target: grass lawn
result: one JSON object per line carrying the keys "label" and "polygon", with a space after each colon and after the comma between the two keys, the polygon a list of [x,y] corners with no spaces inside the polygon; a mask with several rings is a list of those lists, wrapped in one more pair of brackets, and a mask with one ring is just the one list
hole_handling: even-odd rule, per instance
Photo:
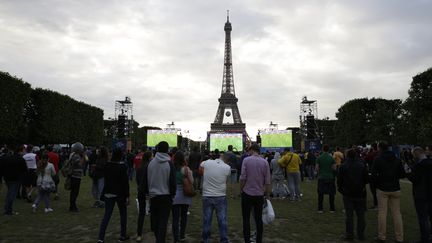
{"label": "grass lawn", "polygon": [[[16,216],[0,216],[0,242],[96,242],[99,226],[104,209],[92,208],[93,200],[91,196],[91,181],[89,177],[85,177],[82,182],[78,203],[81,212],[77,214],[68,213],[68,192],[63,190],[63,180],[61,183],[60,200],[51,202],[55,212],[46,214],[40,209],[34,214],[31,210],[31,204],[17,199],[14,204],[14,209],[20,213]],[[285,200],[272,200],[276,215],[276,219],[273,224],[264,226],[264,243],[279,242],[342,242],[340,239],[344,232],[344,215],[342,211],[342,198],[339,193],[336,197],[336,213],[331,215],[328,211],[328,198],[325,198],[325,214],[317,214],[317,205],[316,182],[305,181],[300,185],[304,195],[302,202],[292,202]],[[409,242],[418,240],[419,232],[411,192],[411,184],[402,183],[402,195],[401,205],[404,224],[405,240]],[[239,198],[228,200],[228,231],[231,242],[242,242],[242,224],[240,202]],[[193,202],[187,228],[187,242],[199,242],[201,234],[202,215],[200,196],[196,196]],[[133,237],[136,231],[137,209],[135,204],[136,190],[135,183],[131,183],[131,204],[128,209],[128,234]],[[366,215],[366,232],[367,242],[371,242],[377,232],[377,211],[369,210]],[[116,208],[107,231],[106,242],[116,242],[119,235],[119,218],[118,211]],[[149,216],[146,216],[144,226],[144,242],[154,242],[154,238],[150,232]],[[388,242],[394,241],[394,236],[391,219],[389,215],[388,226]],[[213,242],[218,242],[218,232],[217,223],[214,216],[212,234]],[[0,195],[0,204],[3,210],[6,187],[3,186]],[[169,230],[167,242],[172,242],[171,230]],[[369,197],[368,206],[373,205]],[[39,207],[44,207],[43,202]]]}

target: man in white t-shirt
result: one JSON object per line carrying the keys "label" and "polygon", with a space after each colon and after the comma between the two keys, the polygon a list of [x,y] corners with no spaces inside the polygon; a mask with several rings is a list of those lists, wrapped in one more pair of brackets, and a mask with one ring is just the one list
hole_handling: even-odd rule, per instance
{"label": "man in white t-shirt", "polygon": [[227,179],[231,172],[231,167],[225,163],[230,159],[226,156],[223,156],[222,159],[208,160],[201,163],[200,170],[203,171],[203,189],[202,193],[203,213],[203,229],[202,234],[203,242],[206,243],[210,242],[211,226],[213,212],[215,209],[218,223],[221,243],[229,243],[227,233],[227,222],[226,218],[227,212],[226,187]]}
{"label": "man in white t-shirt", "polygon": [[37,160],[38,160],[37,156],[33,151],[33,147],[32,145],[28,145],[26,149],[26,154],[23,155],[23,158],[26,162],[28,171],[27,172],[24,176],[23,185],[25,187],[26,193],[26,198],[28,202],[32,202],[32,195],[33,191],[37,186],[37,176],[36,172],[37,166]]}

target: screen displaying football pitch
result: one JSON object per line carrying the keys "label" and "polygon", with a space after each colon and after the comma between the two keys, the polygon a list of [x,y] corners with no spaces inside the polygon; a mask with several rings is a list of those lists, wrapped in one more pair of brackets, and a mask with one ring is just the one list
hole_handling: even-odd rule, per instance
{"label": "screen displaying football pitch", "polygon": [[243,149],[243,135],[240,133],[211,133],[210,136],[210,151],[215,151],[213,150],[218,149],[220,151],[227,151],[228,146],[231,145],[233,146],[233,150],[236,151],[242,151]]}
{"label": "screen displaying football pitch", "polygon": [[265,131],[260,133],[261,141],[261,145],[262,147],[275,148],[292,147],[292,131],[290,130],[276,130],[272,131]]}
{"label": "screen displaying football pitch", "polygon": [[155,147],[158,143],[162,141],[166,141],[169,145],[169,147],[177,147],[177,134],[175,131],[157,130],[148,130],[147,133],[147,146],[151,147]]}

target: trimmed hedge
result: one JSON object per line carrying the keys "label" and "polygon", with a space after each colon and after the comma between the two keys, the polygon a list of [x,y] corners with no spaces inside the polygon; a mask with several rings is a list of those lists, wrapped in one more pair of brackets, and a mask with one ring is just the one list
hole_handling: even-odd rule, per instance
{"label": "trimmed hedge", "polygon": [[77,101],[66,95],[53,91],[39,88],[31,89],[30,85],[15,77],[13,77],[7,73],[0,72],[0,84],[2,88],[0,91],[0,104],[1,109],[0,124],[0,141],[3,143],[9,143],[16,142],[38,144],[44,144],[63,143],[68,144],[79,141],[87,145],[97,145],[102,144],[103,138],[103,110],[93,106]]}

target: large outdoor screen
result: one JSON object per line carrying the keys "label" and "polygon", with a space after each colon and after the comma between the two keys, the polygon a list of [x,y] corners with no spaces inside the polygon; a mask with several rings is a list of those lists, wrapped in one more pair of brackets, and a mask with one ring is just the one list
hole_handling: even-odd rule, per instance
{"label": "large outdoor screen", "polygon": [[169,147],[177,147],[177,134],[175,131],[163,130],[148,130],[147,133],[147,146],[151,147],[155,147],[158,143],[162,141],[166,141],[169,145]]}
{"label": "large outdoor screen", "polygon": [[275,130],[271,131],[263,131],[260,133],[261,141],[261,146],[264,147],[273,148],[292,147],[292,131],[290,130]]}
{"label": "large outdoor screen", "polygon": [[240,133],[211,133],[210,136],[210,151],[215,151],[213,150],[218,149],[220,151],[227,151],[227,147],[232,144],[234,152],[235,151],[242,151],[243,149],[243,135]]}

